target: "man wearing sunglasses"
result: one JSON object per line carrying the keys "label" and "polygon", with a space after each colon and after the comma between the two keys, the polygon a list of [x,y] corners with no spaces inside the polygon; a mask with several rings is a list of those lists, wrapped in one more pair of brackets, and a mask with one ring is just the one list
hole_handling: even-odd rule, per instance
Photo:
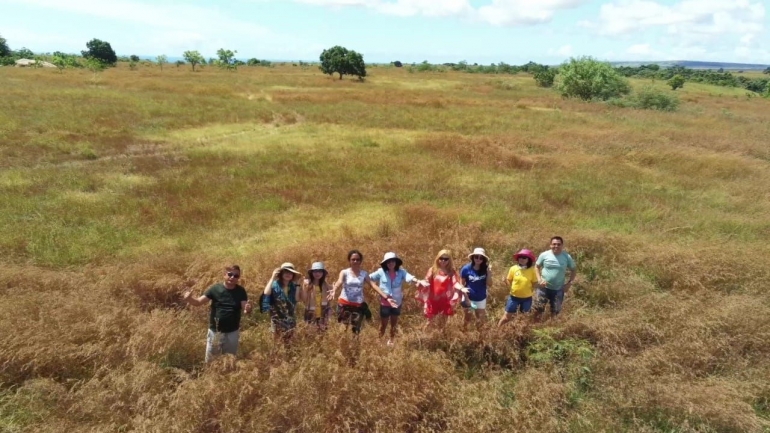
{"label": "man wearing sunglasses", "polygon": [[238,346],[240,320],[242,311],[248,315],[251,311],[251,306],[244,288],[238,284],[241,273],[240,266],[232,265],[225,268],[224,281],[213,285],[206,290],[202,296],[196,298],[191,296],[191,291],[186,292],[183,296],[184,301],[193,306],[199,306],[211,302],[205,361],[209,362],[217,355],[225,353],[236,355]]}

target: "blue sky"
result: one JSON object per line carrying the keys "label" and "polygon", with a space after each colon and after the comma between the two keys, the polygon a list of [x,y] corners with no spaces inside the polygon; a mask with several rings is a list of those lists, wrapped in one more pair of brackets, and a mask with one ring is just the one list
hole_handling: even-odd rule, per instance
{"label": "blue sky", "polygon": [[154,0],[0,0],[0,33],[14,50],[24,46],[36,52],[80,52],[93,37],[108,41],[119,55],[180,56],[184,50],[198,50],[208,58],[219,48],[237,49],[239,58],[261,58],[279,60],[316,60],[323,49],[337,44],[361,52],[367,62],[467,61],[486,64],[501,61],[517,64],[533,61],[555,65],[572,56],[588,55],[607,60],[707,60],[770,64],[770,51],[767,10],[770,0],[220,0]]}

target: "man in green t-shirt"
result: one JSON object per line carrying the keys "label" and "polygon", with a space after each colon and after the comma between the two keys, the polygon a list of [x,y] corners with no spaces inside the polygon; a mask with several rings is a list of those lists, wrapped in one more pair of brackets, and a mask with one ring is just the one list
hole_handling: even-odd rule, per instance
{"label": "man in green t-shirt", "polygon": [[[564,296],[570,289],[576,274],[576,265],[571,256],[563,250],[564,242],[560,236],[553,236],[550,242],[550,250],[544,252],[537,258],[535,270],[538,282],[536,291],[535,312],[535,319],[538,320],[544,311],[546,304],[550,304],[551,317],[555,317],[560,313]],[[568,280],[564,281],[568,270],[569,272]]]}
{"label": "man in green t-shirt", "polygon": [[205,361],[210,362],[215,355],[226,353],[236,355],[238,346],[241,312],[249,314],[251,310],[251,306],[244,288],[237,284],[241,274],[240,266],[232,265],[225,268],[224,282],[215,284],[208,288],[202,296],[196,298],[191,296],[191,291],[186,292],[183,296],[183,300],[194,306],[199,306],[211,302]]}

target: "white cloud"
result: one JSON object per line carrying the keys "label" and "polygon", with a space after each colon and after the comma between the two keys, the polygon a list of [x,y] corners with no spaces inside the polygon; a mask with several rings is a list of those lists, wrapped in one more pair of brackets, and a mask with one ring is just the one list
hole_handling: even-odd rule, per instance
{"label": "white cloud", "polygon": [[364,7],[383,14],[399,16],[459,17],[480,21],[499,26],[533,25],[549,22],[558,11],[577,7],[587,2],[587,0],[542,0],[538,1],[524,0],[492,0],[491,4],[475,8],[466,0],[313,0],[292,0],[299,3],[339,8],[344,7]]}
{"label": "white cloud", "polygon": [[[249,38],[269,36],[271,32],[266,28],[228,16],[215,7],[203,7],[180,3],[154,4],[129,0],[101,0],[97,7],[91,0],[6,0],[7,3],[16,3],[48,10],[53,10],[136,24],[147,28],[148,39],[153,42],[152,46],[155,52],[181,53],[181,49],[197,49],[203,51],[204,55],[213,54],[218,47],[226,46],[237,49],[231,42]],[[119,53],[132,52],[140,48],[129,44],[120,48],[115,47]],[[222,37],[225,29],[229,43],[225,46]]]}
{"label": "white cloud", "polygon": [[[755,0],[680,0],[670,4],[652,0],[614,0],[602,5],[597,20],[578,22],[579,27],[587,28],[598,34],[615,38],[620,37],[640,41],[627,49],[627,54],[652,57],[681,59],[731,57],[737,54],[746,59],[753,57],[756,62],[767,61],[767,55],[757,43],[766,34],[765,21],[765,7],[762,2]],[[667,55],[662,52],[652,50],[646,40],[655,37],[658,46],[666,48]]]}
{"label": "white cloud", "polygon": [[588,26],[595,28],[599,33],[612,36],[627,35],[653,28],[662,28],[672,35],[689,36],[706,36],[733,33],[747,34],[762,32],[764,28],[765,9],[763,3],[746,0],[682,0],[670,6],[651,0],[617,0],[601,6],[598,22],[590,22]]}
{"label": "white cloud", "polygon": [[564,45],[555,51],[554,54],[564,57],[569,57],[573,55],[573,49],[571,45]]}

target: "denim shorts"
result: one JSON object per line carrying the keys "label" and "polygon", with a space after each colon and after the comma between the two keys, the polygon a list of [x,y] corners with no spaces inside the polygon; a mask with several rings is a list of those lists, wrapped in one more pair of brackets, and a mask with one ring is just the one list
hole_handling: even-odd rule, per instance
{"label": "denim shorts", "polygon": [[536,311],[542,313],[545,309],[546,304],[550,304],[550,310],[553,315],[560,313],[564,297],[564,292],[563,287],[556,290],[541,288],[536,289],[536,296],[535,307]]}
{"label": "denim shorts", "polygon": [[401,312],[400,306],[395,308],[390,306],[386,306],[380,305],[380,317],[382,318],[386,318],[392,316],[400,316]]}
{"label": "denim shorts", "polygon": [[510,314],[514,314],[518,311],[524,313],[528,313],[532,307],[533,297],[524,298],[520,298],[512,296],[508,296],[506,299],[505,312]]}

